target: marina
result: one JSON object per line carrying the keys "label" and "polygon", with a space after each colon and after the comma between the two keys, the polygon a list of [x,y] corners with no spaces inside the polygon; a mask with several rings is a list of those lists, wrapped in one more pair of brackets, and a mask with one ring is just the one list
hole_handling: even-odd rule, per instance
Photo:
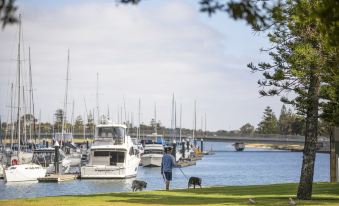
{"label": "marina", "polygon": [[[258,185],[280,183],[299,182],[299,172],[301,165],[302,153],[298,152],[291,152],[267,149],[247,148],[242,152],[235,152],[232,144],[227,143],[205,142],[206,148],[214,147],[212,148],[221,152],[215,152],[215,155],[206,155],[201,160],[196,162],[196,165],[181,168],[186,176],[198,176],[202,178],[202,183],[203,187],[210,186],[250,185]],[[124,192],[131,191],[131,184],[134,179],[145,180],[148,184],[146,190],[157,190],[164,189],[164,184],[158,167],[144,167],[140,166],[136,178],[103,180],[97,179],[74,180],[57,183],[40,183],[36,182],[6,183],[0,179],[0,187],[1,199],[10,199],[47,196],[74,195],[92,194],[114,192]],[[320,153],[317,156],[315,172],[315,181],[320,182],[329,181],[329,155]],[[179,169],[173,169],[173,188],[187,188],[187,180],[182,174]],[[210,172],[213,167],[213,173]]]}
{"label": "marina", "polygon": [[235,205],[334,205],[339,205],[339,116],[338,88],[339,70],[334,68],[339,64],[337,28],[339,3],[334,0],[297,0],[272,2],[243,0],[235,1],[207,0],[195,1],[166,0],[153,2],[144,0],[86,1],[52,1],[10,0],[0,3],[1,44],[0,61],[0,205],[64,205],[99,206],[120,205]]}

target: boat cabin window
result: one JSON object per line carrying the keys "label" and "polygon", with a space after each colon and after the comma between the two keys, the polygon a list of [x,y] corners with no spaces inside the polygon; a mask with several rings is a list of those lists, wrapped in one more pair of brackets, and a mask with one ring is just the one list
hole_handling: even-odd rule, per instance
{"label": "boat cabin window", "polygon": [[94,151],[94,156],[96,157],[109,156],[109,152],[107,151]]}
{"label": "boat cabin window", "polygon": [[125,156],[125,152],[111,151],[94,151],[94,155],[93,160],[92,159],[94,165],[98,164],[99,165],[111,165],[116,166],[118,162],[119,163],[124,163]]}
{"label": "boat cabin window", "polygon": [[110,165],[117,165],[117,163],[124,163],[124,159],[125,155],[124,152],[110,152]]}
{"label": "boat cabin window", "polygon": [[125,129],[121,127],[99,127],[97,130],[97,136],[98,138],[109,139],[113,139],[115,144],[120,144],[124,143]]}

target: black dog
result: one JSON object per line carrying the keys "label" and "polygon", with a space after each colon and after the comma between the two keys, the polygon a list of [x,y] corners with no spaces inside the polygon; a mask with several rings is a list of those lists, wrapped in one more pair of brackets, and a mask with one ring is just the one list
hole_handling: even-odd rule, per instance
{"label": "black dog", "polygon": [[194,189],[196,185],[200,186],[201,189],[201,185],[202,179],[197,177],[190,177],[188,183],[188,190],[192,184],[193,185]]}
{"label": "black dog", "polygon": [[145,181],[135,180],[132,182],[132,186],[131,188],[133,192],[138,190],[140,191],[144,190],[142,189],[147,187],[147,183]]}

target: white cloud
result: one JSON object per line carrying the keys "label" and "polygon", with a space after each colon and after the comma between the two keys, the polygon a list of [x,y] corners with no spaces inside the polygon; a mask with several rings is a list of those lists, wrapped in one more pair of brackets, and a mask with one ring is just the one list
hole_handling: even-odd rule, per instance
{"label": "white cloud", "polygon": [[[198,119],[207,112],[209,129],[236,129],[246,122],[257,123],[266,105],[278,105],[277,100],[269,101],[258,98],[256,83],[257,76],[251,75],[244,67],[250,61],[249,54],[231,56],[232,47],[225,52],[227,37],[200,20],[199,14],[192,5],[178,1],[168,1],[155,8],[123,6],[116,7],[114,3],[88,3],[69,5],[54,9],[35,10],[27,4],[22,6],[24,12],[23,19],[25,46],[31,45],[34,86],[36,93],[37,106],[42,112],[43,120],[50,121],[55,110],[62,107],[65,87],[67,48],[71,51],[71,64],[70,99],[75,101],[75,114],[85,114],[84,98],[86,98],[88,109],[94,109],[96,100],[96,73],[99,72],[100,104],[101,111],[106,111],[109,104],[112,117],[116,117],[116,109],[123,104],[123,95],[126,99],[127,110],[133,112],[136,120],[137,104],[139,96],[142,101],[142,121],[149,122],[153,114],[153,104],[157,102],[158,118],[169,127],[171,114],[171,96],[174,91],[178,104],[183,103],[183,126],[192,127],[193,106],[194,98],[198,101]],[[4,49],[0,50],[0,89],[1,95],[7,97],[0,100],[1,114],[6,115],[7,111],[9,83],[14,81],[16,64],[9,59],[16,58],[16,27],[8,27],[2,32],[0,42]]]}

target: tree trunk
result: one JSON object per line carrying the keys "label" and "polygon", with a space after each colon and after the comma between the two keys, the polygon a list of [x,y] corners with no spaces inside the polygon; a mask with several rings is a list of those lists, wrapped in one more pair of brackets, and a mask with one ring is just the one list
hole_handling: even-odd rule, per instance
{"label": "tree trunk", "polygon": [[335,143],[335,127],[332,127],[330,133],[330,182],[337,182],[337,162],[336,158]]}
{"label": "tree trunk", "polygon": [[307,105],[306,125],[305,138],[305,142],[303,154],[303,159],[300,179],[297,196],[298,199],[306,200],[310,200],[312,196],[312,188],[314,172],[314,166],[315,162],[317,141],[318,125],[318,120],[319,98],[319,90],[320,84],[319,77],[314,73],[310,75],[310,85],[308,90]]}

